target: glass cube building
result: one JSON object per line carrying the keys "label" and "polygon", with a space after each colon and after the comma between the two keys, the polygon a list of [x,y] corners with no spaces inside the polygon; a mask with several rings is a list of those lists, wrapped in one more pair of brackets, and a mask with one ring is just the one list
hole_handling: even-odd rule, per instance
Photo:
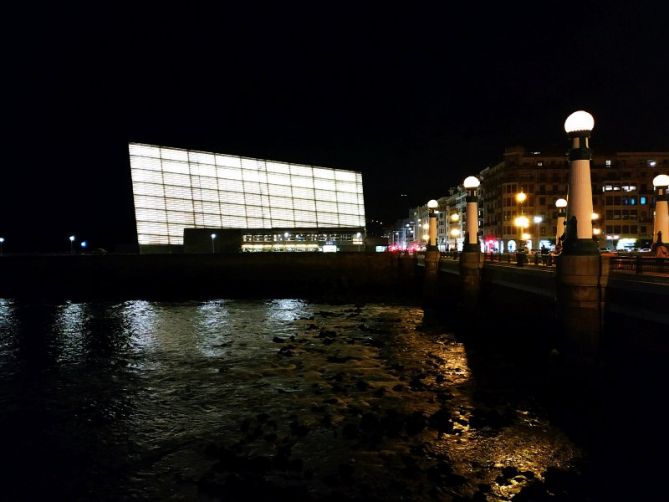
{"label": "glass cube building", "polygon": [[362,244],[360,234],[364,236],[365,216],[362,176],[359,172],[228,155],[146,144],[129,143],[129,152],[138,241],[141,251],[184,245],[184,229],[246,229],[266,235],[274,229],[283,234],[289,229],[319,229],[321,235],[351,233]]}

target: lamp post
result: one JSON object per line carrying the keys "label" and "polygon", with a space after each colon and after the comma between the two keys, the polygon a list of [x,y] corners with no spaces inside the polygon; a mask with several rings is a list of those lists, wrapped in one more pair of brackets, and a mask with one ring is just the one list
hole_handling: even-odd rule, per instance
{"label": "lamp post", "polygon": [[529,226],[529,219],[523,215],[515,217],[514,224],[519,230],[519,241],[518,246],[516,252],[517,261],[517,265],[520,266],[524,265],[525,261],[525,257],[526,247],[525,241],[528,237],[528,235],[525,231]]}
{"label": "lamp post", "polygon": [[[523,203],[524,203],[527,197],[521,186],[521,191],[516,194],[515,198],[519,206],[519,217],[524,215],[523,207]],[[518,245],[517,251],[525,251],[525,245],[522,241],[522,237],[523,229],[528,227],[530,223],[526,223],[524,227],[521,226],[518,221],[518,216],[514,223],[518,227],[520,227],[520,234],[521,234]],[[522,221],[527,221],[526,219]]]}
{"label": "lamp post", "polygon": [[212,254],[216,253],[215,252],[215,239],[217,238],[217,234],[213,233],[211,234],[210,235],[211,240]]}
{"label": "lamp post", "polygon": [[72,254],[74,253],[74,249],[73,244],[76,238],[74,235],[70,235],[69,237],[70,247],[70,254]]}
{"label": "lamp post", "polygon": [[478,211],[477,190],[480,185],[480,181],[474,176],[469,176],[463,182],[463,186],[466,191],[466,227],[463,251],[460,255],[459,269],[462,287],[462,292],[463,304],[468,311],[473,312],[477,306],[480,290],[480,277],[483,264],[481,260],[482,255],[480,245],[478,239]]}
{"label": "lamp post", "polygon": [[536,228],[536,250],[539,251],[540,247],[540,229],[539,224],[543,221],[543,217],[541,216],[534,216],[533,219],[534,224],[535,222]]}
{"label": "lamp post", "polygon": [[591,152],[589,145],[589,140],[594,124],[594,118],[587,112],[580,110],[569,115],[564,124],[564,128],[571,141],[571,149],[569,153],[570,168],[569,173],[569,200],[567,228],[565,235],[563,254],[586,255],[599,254],[598,248],[592,238],[592,216],[593,210],[591,176],[590,172]]}
{"label": "lamp post", "polygon": [[460,234],[459,222],[460,218],[459,214],[457,212],[451,214],[449,218],[450,220],[450,228],[449,235],[453,237],[453,246],[455,251],[457,251],[457,239]]}
{"label": "lamp post", "polygon": [[464,246],[464,251],[480,251],[480,245],[478,241],[478,207],[476,191],[480,185],[480,181],[474,176],[469,176],[464,180],[463,185],[467,192],[466,201],[466,224],[467,228],[466,233],[466,240]]}
{"label": "lamp post", "polygon": [[556,245],[556,251],[560,251],[562,247],[561,240],[565,231],[566,211],[567,204],[567,200],[563,198],[559,198],[555,203],[557,210],[557,216],[556,239],[555,241]]}
{"label": "lamp post", "polygon": [[656,198],[653,239],[653,244],[656,249],[659,246],[667,247],[666,243],[669,238],[669,196],[667,192],[669,187],[669,176],[665,174],[660,174],[653,179],[653,184],[657,192]]}
{"label": "lamp post", "polygon": [[0,255],[4,254],[3,253],[3,245],[5,241],[5,239],[4,237],[0,237]]}
{"label": "lamp post", "polygon": [[429,221],[429,229],[428,234],[429,238],[428,243],[427,250],[437,250],[437,214],[436,210],[438,207],[438,202],[433,199],[427,202]]}

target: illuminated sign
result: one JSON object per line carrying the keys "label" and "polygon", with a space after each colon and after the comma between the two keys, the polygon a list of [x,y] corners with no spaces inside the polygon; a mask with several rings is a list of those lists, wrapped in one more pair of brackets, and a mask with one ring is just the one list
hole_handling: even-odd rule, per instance
{"label": "illuminated sign", "polygon": [[151,145],[130,143],[129,152],[138,239],[140,245],[165,244],[182,245],[184,228],[272,228],[365,227],[365,213],[361,173],[347,170],[334,169]]}

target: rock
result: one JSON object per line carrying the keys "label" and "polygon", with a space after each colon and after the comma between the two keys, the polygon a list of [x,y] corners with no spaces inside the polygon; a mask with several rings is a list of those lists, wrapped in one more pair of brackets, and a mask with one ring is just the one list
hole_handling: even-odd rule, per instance
{"label": "rock", "polygon": [[427,424],[427,418],[421,411],[416,411],[407,417],[405,425],[407,434],[411,435],[415,435],[419,433],[424,430]]}

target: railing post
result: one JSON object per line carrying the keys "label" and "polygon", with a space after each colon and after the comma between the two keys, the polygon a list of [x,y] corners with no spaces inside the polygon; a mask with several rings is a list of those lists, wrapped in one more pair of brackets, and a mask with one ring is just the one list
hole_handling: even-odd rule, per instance
{"label": "railing post", "polygon": [[636,263],[635,265],[637,275],[642,273],[642,266],[641,255],[636,255]]}

